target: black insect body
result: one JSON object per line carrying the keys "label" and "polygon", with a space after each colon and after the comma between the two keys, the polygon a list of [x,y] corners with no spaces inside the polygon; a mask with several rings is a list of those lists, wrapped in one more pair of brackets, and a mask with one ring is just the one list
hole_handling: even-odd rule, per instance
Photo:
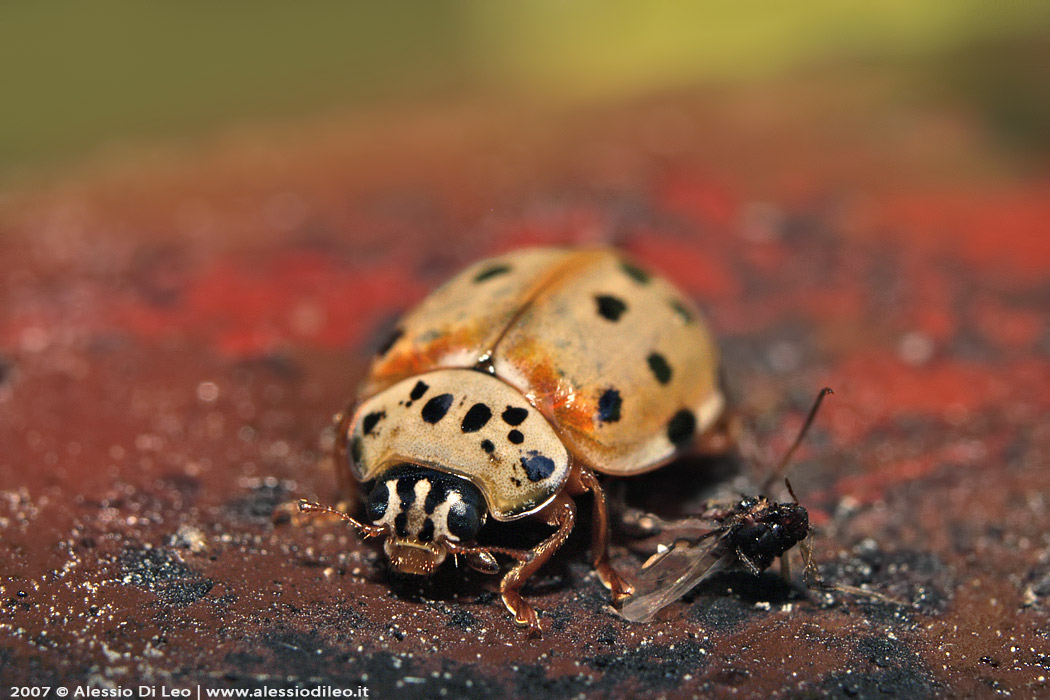
{"label": "black insect body", "polygon": [[[797,503],[779,503],[764,497],[754,498],[746,497],[728,508],[710,510],[701,516],[717,525],[696,540],[680,539],[645,563],[635,580],[635,593],[624,602],[621,613],[629,621],[644,622],[651,620],[659,610],[676,600],[700,583],[717,573],[742,566],[755,575],[768,568],[775,560],[797,545],[804,544],[810,533],[808,514],[805,508]],[[803,555],[808,561],[808,547]]]}
{"label": "black insect body", "polygon": [[796,503],[777,503],[764,498],[745,498],[726,514],[715,519],[725,523],[720,529],[723,533],[719,542],[720,556],[734,556],[753,573],[759,573],[770,566],[774,560],[804,540],[809,534],[808,514],[805,508]]}

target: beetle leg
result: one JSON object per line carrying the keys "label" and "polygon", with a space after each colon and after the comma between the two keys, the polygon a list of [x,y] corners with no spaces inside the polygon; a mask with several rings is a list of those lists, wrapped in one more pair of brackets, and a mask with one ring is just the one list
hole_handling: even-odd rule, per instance
{"label": "beetle leg", "polygon": [[588,469],[580,469],[580,480],[586,489],[592,492],[594,499],[592,527],[592,551],[594,559],[594,566],[604,586],[610,590],[614,603],[619,603],[633,592],[633,587],[618,574],[609,561],[609,535],[608,512],[604,492],[596,476]]}
{"label": "beetle leg", "polygon": [[802,558],[804,567],[803,580],[808,585],[818,584],[822,585],[823,583],[813,558],[813,554],[811,540],[812,535],[810,534],[800,542],[799,548]]}
{"label": "beetle leg", "polygon": [[722,413],[718,420],[696,440],[696,449],[698,453],[705,455],[722,455],[732,450],[739,442],[742,430],[740,414],[732,408],[727,408]]}
{"label": "beetle leg", "polygon": [[783,580],[789,585],[792,583],[791,572],[791,568],[789,556],[789,552],[784,552],[780,557],[780,573]]}
{"label": "beetle leg", "polygon": [[517,624],[531,628],[534,632],[539,633],[541,629],[536,611],[520,596],[520,589],[526,580],[540,568],[567,539],[575,523],[575,507],[571,499],[566,494],[562,494],[545,509],[547,524],[558,527],[555,533],[532,549],[529,558],[516,564],[503,578],[500,585],[501,596],[506,607],[514,616]]}
{"label": "beetle leg", "polygon": [[757,575],[761,574],[762,570],[755,562],[741,551],[738,548],[735,553],[738,558],[753,575]]}
{"label": "beetle leg", "polygon": [[495,558],[491,553],[484,551],[479,551],[475,552],[468,552],[465,556],[466,564],[477,571],[488,574],[495,574],[499,572],[499,565]]}
{"label": "beetle leg", "polygon": [[[500,547],[463,545],[449,540],[443,540],[442,544],[449,552],[458,555],[462,555],[469,558],[476,555],[486,559],[490,558],[494,554],[501,554],[509,557],[521,562],[526,562],[530,560],[533,553],[529,550],[523,550]],[[489,571],[487,569],[478,569],[491,573],[497,573],[494,571]]]}

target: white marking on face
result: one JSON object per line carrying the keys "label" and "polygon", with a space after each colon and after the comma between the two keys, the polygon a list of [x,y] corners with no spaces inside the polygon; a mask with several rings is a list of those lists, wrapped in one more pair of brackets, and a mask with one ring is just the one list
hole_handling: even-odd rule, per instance
{"label": "white marking on face", "polygon": [[459,537],[454,535],[448,531],[448,514],[451,508],[462,500],[460,493],[455,490],[451,490],[445,500],[438,504],[431,516],[434,526],[435,535],[433,539],[437,540],[443,538],[456,542],[460,541]]}
{"label": "white marking on face", "polygon": [[394,529],[394,522],[397,516],[400,512],[400,498],[397,494],[396,484],[396,480],[387,483],[387,502],[385,511],[383,515],[379,520],[375,521],[377,525],[386,525],[392,532]]}
{"label": "white marking on face", "polygon": [[427,517],[424,506],[425,500],[430,491],[432,486],[429,480],[425,478],[421,478],[414,486],[414,499],[406,514],[407,518],[406,529],[407,534],[414,537],[418,536],[422,528]]}

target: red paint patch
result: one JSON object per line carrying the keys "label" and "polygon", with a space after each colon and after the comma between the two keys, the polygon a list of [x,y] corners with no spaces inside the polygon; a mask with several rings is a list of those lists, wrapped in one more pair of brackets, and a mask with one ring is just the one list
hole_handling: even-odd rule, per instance
{"label": "red paint patch", "polygon": [[1047,320],[1044,314],[1033,310],[1012,308],[997,300],[988,298],[975,303],[973,311],[977,326],[988,341],[1004,350],[1029,351],[1047,329]]}
{"label": "red paint patch", "polygon": [[710,180],[706,180],[694,174],[672,173],[657,187],[657,199],[661,207],[684,215],[694,223],[705,227],[715,225],[727,230],[732,226],[739,210],[737,200],[725,186]]}
{"label": "red paint patch", "polygon": [[739,295],[740,287],[729,267],[728,258],[721,258],[696,245],[685,245],[681,242],[652,235],[643,235],[631,241],[629,252],[648,267],[667,277],[689,294],[704,299],[719,299]]}
{"label": "red paint patch", "polygon": [[882,225],[888,228],[907,248],[954,252],[978,269],[1008,271],[1011,279],[1028,282],[1045,280],[1050,270],[1050,246],[1047,242],[1047,233],[1050,229],[1050,189],[1044,184],[1008,191],[989,191],[985,189],[971,191],[907,193],[889,197],[881,205]]}
{"label": "red paint patch", "polygon": [[222,259],[195,275],[188,275],[171,303],[156,304],[125,290],[114,299],[110,290],[94,288],[80,295],[90,300],[70,309],[56,303],[8,321],[2,335],[10,342],[18,340],[28,327],[61,328],[75,322],[89,337],[121,332],[148,342],[200,342],[230,356],[255,356],[293,345],[344,349],[367,341],[367,335],[388,316],[413,304],[428,291],[398,268],[342,265],[320,255],[291,252],[254,262],[241,258]]}
{"label": "red paint patch", "polygon": [[891,357],[874,353],[853,355],[827,374],[836,391],[835,407],[822,417],[838,440],[845,444],[859,440],[873,428],[899,417],[909,416],[926,417],[958,423],[981,411],[996,411],[1007,405],[1026,405],[1031,412],[1050,409],[1050,373],[1044,363],[1034,359],[996,368],[972,362],[946,360],[919,367],[911,367]]}

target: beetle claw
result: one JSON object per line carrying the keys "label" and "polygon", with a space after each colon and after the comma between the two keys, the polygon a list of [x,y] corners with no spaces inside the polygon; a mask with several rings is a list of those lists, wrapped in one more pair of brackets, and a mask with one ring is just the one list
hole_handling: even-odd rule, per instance
{"label": "beetle claw", "polygon": [[634,593],[634,587],[615,571],[609,564],[605,566],[597,568],[597,572],[601,581],[606,588],[610,590],[614,604],[618,604]]}
{"label": "beetle claw", "polygon": [[468,566],[480,572],[488,574],[495,574],[499,572],[499,565],[494,556],[488,552],[480,551],[482,552],[468,552],[465,556]]}
{"label": "beetle claw", "polygon": [[539,622],[537,614],[534,608],[526,602],[516,590],[505,590],[502,594],[502,598],[505,605],[514,617],[516,623],[520,626],[530,628],[530,632],[538,636],[542,633],[542,628]]}

